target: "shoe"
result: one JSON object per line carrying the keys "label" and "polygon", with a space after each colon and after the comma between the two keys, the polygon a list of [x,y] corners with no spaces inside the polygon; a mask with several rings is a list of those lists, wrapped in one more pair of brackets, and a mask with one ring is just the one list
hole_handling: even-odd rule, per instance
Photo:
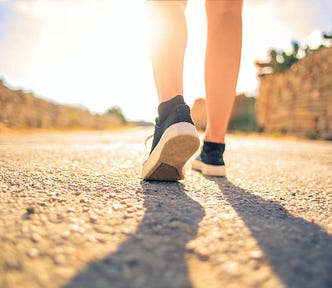
{"label": "shoe", "polygon": [[195,153],[199,147],[199,138],[195,127],[190,115],[190,109],[185,103],[175,105],[170,114],[161,122],[159,118],[156,119],[154,137],[151,151],[149,156],[143,165],[142,174],[142,178],[145,180],[168,181],[176,181],[184,178],[183,169],[185,164]]}
{"label": "shoe", "polygon": [[204,141],[204,144],[201,152],[192,163],[192,169],[199,171],[204,175],[211,176],[226,176],[226,172],[225,165],[223,158],[223,154],[225,149],[225,144],[209,142]]}

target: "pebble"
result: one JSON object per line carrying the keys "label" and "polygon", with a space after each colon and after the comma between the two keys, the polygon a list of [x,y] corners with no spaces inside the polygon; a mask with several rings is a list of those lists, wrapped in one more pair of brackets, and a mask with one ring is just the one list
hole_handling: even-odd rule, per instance
{"label": "pebble", "polygon": [[37,258],[35,257],[39,256],[39,250],[35,248],[31,248],[28,252],[28,256],[31,258]]}
{"label": "pebble", "polygon": [[93,235],[89,235],[86,237],[87,241],[92,242],[96,242],[97,240],[95,236]]}
{"label": "pebble", "polygon": [[259,259],[263,257],[263,255],[262,251],[258,250],[254,250],[253,252],[252,250],[249,254],[250,258],[255,259]]}
{"label": "pebble", "polygon": [[130,206],[132,207],[128,207],[126,210],[127,213],[134,213],[136,211],[134,207]]}
{"label": "pebble", "polygon": [[55,255],[53,259],[54,259],[54,262],[58,265],[63,265],[68,264],[67,257],[63,254],[59,254]]}
{"label": "pebble", "polygon": [[31,236],[31,240],[36,243],[39,242],[41,242],[39,241],[43,238],[39,235],[41,234],[35,233],[34,232]]}
{"label": "pebble", "polygon": [[98,219],[98,216],[95,214],[90,214],[89,217],[91,223],[95,223]]}
{"label": "pebble", "polygon": [[71,234],[70,230],[66,230],[62,233],[61,237],[65,239],[67,239],[70,235]]}
{"label": "pebble", "polygon": [[121,232],[126,235],[128,235],[132,234],[132,233],[131,229],[130,229],[126,227],[125,227],[121,229]]}
{"label": "pebble", "polygon": [[73,232],[76,232],[81,234],[85,232],[85,229],[82,227],[76,224],[74,224],[72,225],[70,230]]}
{"label": "pebble", "polygon": [[95,225],[95,227],[94,228],[96,232],[103,234],[111,234],[112,232],[112,228],[106,225]]}
{"label": "pebble", "polygon": [[232,276],[238,276],[240,273],[239,264],[236,262],[230,261],[228,261],[224,263],[224,267],[228,274],[230,274]]}
{"label": "pebble", "polygon": [[31,206],[26,208],[26,213],[29,214],[34,214],[35,212],[35,208]]}
{"label": "pebble", "polygon": [[142,211],[137,211],[136,215],[139,216],[139,217],[144,215],[144,211],[140,210]]}
{"label": "pebble", "polygon": [[114,211],[117,211],[123,208],[123,205],[122,205],[118,203],[114,203],[112,206]]}
{"label": "pebble", "polygon": [[10,187],[8,185],[4,184],[0,184],[0,188],[4,190],[6,190]]}

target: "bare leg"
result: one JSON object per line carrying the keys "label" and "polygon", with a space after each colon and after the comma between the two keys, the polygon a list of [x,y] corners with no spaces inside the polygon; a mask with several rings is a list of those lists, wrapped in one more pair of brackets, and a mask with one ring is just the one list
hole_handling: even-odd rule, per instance
{"label": "bare leg", "polygon": [[147,5],[149,18],[149,38],[150,52],[153,70],[159,101],[161,103],[171,99],[177,95],[183,95],[183,68],[184,56],[187,39],[187,27],[184,12],[187,1],[183,0],[171,0],[169,1],[146,1]]}
{"label": "bare leg", "polygon": [[206,130],[205,141],[220,143],[224,143],[224,140],[234,101],[241,55],[242,35],[242,0],[206,0],[206,10],[208,26],[207,46],[206,50],[205,69],[205,80],[207,104],[207,126]]}

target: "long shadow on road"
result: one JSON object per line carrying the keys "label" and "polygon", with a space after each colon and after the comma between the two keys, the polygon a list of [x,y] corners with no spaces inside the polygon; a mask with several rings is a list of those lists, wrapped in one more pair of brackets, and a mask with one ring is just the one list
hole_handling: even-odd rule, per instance
{"label": "long shadow on road", "polygon": [[267,201],[260,197],[252,194],[234,185],[225,178],[208,177],[208,179],[216,182],[228,201],[245,223],[260,246],[276,274],[286,287],[321,287],[332,287],[332,237],[322,227],[298,217],[293,216],[279,204],[271,201]]}
{"label": "long shadow on road", "polygon": [[[185,247],[188,242],[196,237],[198,225],[204,216],[204,209],[199,204],[184,193],[182,185],[178,183],[154,183],[142,182],[144,197],[145,215],[135,234],[119,246],[118,250],[100,261],[91,263],[72,280],[66,287],[74,288],[83,287],[127,287],[192,287],[185,259]],[[266,200],[234,185],[225,178],[207,178],[218,184],[220,190],[250,230],[252,235],[257,241],[275,273],[285,286],[294,288],[315,287],[332,287],[332,237],[320,226],[298,217],[293,216],[278,203]]]}
{"label": "long shadow on road", "polygon": [[101,261],[89,263],[87,267],[72,280],[66,287],[124,287],[128,288],[133,287],[190,287],[192,286],[189,278],[185,258],[185,247],[188,241],[195,238],[198,230],[198,225],[204,216],[204,210],[198,203],[187,196],[183,190],[182,184],[178,183],[154,183],[142,182],[144,198],[145,215],[135,234],[131,236],[128,240],[121,244],[116,252],[108,256]]}

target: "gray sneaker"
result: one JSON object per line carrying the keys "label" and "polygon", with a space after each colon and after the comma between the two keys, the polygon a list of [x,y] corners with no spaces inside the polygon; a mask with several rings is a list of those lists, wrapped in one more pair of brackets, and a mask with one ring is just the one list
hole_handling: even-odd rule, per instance
{"label": "gray sneaker", "polygon": [[209,142],[204,142],[202,150],[198,157],[193,161],[192,166],[193,169],[199,171],[203,174],[209,176],[225,176],[226,174],[225,164],[223,159],[223,155],[225,148],[225,144]]}
{"label": "gray sneaker", "polygon": [[168,181],[175,181],[184,179],[183,168],[187,161],[192,157],[199,147],[199,138],[195,127],[190,115],[190,108],[185,104],[177,104],[174,108],[173,112],[160,124],[158,117],[156,120],[154,136],[153,142],[150,154],[148,158],[143,165],[142,174],[142,178],[145,180]]}

